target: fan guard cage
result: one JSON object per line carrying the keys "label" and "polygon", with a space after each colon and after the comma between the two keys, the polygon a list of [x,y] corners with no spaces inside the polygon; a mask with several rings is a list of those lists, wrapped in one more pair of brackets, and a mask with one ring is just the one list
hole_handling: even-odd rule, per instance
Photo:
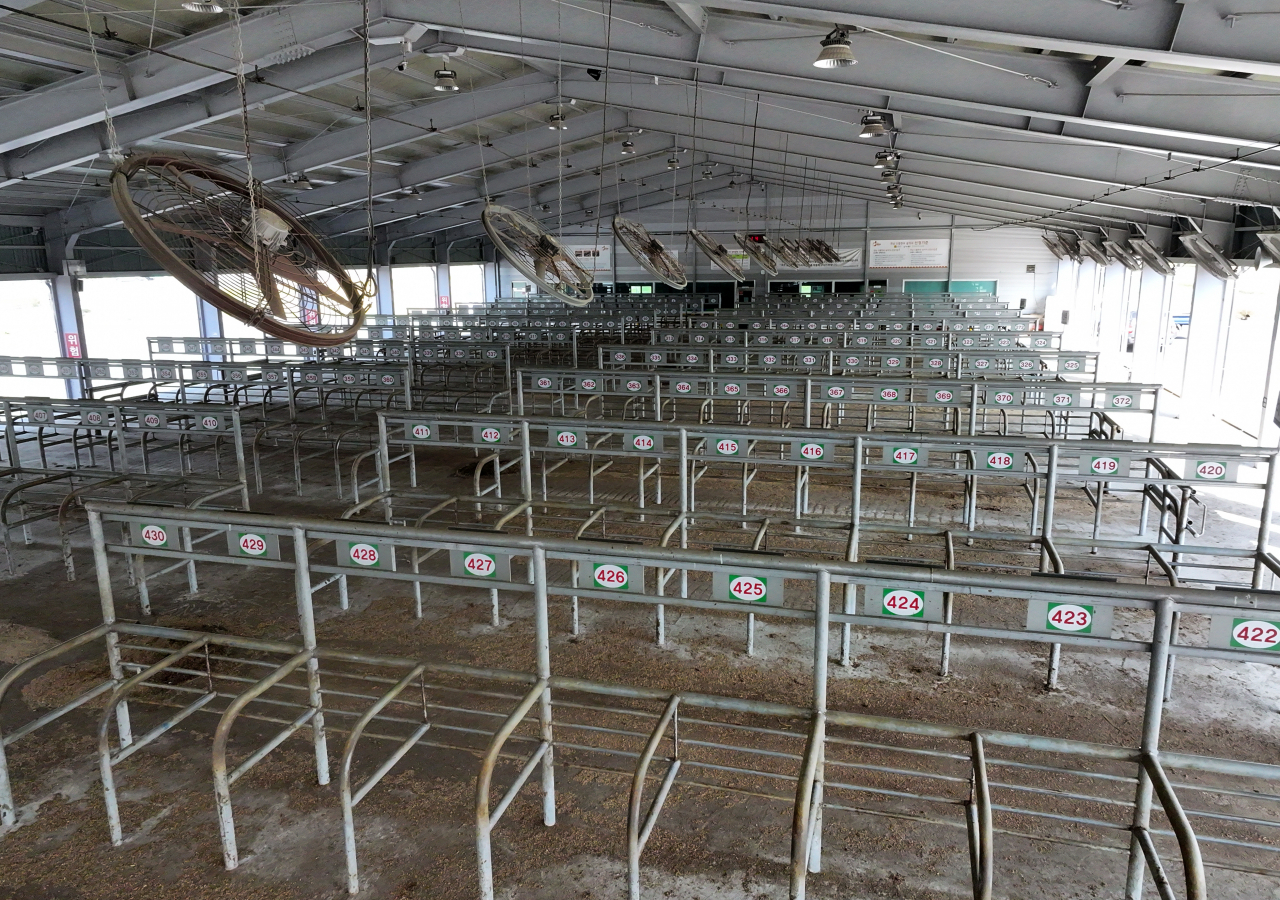
{"label": "fan guard cage", "polygon": [[294,212],[259,186],[255,186],[256,216],[251,213],[249,187],[241,178],[196,160],[152,154],[131,156],[116,167],[111,176],[112,197],[126,227],[147,253],[189,290],[218,309],[271,336],[319,348],[340,345],[352,339],[364,321],[368,292],[351,278],[329,249],[298,219]]}
{"label": "fan guard cage", "polygon": [[514,267],[548,293],[573,306],[585,307],[594,299],[593,284],[594,276],[575,261],[572,256],[555,237],[549,234],[533,219],[515,210],[489,203],[482,213],[482,222],[487,233],[497,249]]}

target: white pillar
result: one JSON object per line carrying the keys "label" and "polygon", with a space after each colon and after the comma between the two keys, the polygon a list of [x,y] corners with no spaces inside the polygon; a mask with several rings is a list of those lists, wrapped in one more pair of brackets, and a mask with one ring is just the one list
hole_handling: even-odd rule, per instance
{"label": "white pillar", "polygon": [[1187,339],[1185,373],[1182,394],[1182,413],[1184,417],[1199,411],[1210,411],[1219,378],[1218,358],[1225,301],[1227,297],[1227,284],[1198,266],[1193,289],[1192,307]]}
{"label": "white pillar", "polygon": [[1166,277],[1148,266],[1140,272],[1140,289],[1133,358],[1133,380],[1152,384],[1158,381],[1160,354],[1164,343],[1166,325],[1165,318],[1172,289],[1172,277]]}

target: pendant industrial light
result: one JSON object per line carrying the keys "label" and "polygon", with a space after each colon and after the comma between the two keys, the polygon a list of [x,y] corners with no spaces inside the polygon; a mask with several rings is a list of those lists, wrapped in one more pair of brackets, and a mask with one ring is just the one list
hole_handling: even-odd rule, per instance
{"label": "pendant industrial light", "polygon": [[671,156],[667,161],[667,168],[670,170],[674,170],[679,168],[679,159],[675,156]]}
{"label": "pendant industrial light", "polygon": [[460,89],[456,81],[457,75],[456,71],[446,68],[442,69],[436,70],[434,74],[435,81],[434,90],[441,92],[456,92]]}
{"label": "pendant industrial light", "polygon": [[551,115],[548,121],[548,127],[552,130],[558,130],[560,131],[567,130],[567,120],[565,114],[558,112]]}
{"label": "pendant industrial light", "polygon": [[884,181],[891,181],[897,177],[899,173],[897,169],[883,169],[880,174],[880,178]]}
{"label": "pendant industrial light", "polygon": [[203,0],[187,0],[181,4],[184,9],[193,12],[209,14],[219,14],[224,12],[224,8],[216,2],[203,2]]}
{"label": "pendant industrial light", "polygon": [[830,32],[821,42],[822,50],[812,65],[821,68],[841,68],[856,65],[856,60],[852,52],[847,31],[838,27]]}
{"label": "pendant industrial light", "polygon": [[876,153],[875,161],[873,167],[879,169],[896,167],[900,159],[900,154],[894,150],[885,150]]}
{"label": "pendant industrial light", "polygon": [[632,155],[636,152],[634,142],[627,140],[623,140],[621,147],[621,155]]}
{"label": "pendant industrial light", "polygon": [[884,116],[877,113],[872,113],[865,116],[861,119],[862,130],[859,136],[861,138],[880,138],[888,133]]}

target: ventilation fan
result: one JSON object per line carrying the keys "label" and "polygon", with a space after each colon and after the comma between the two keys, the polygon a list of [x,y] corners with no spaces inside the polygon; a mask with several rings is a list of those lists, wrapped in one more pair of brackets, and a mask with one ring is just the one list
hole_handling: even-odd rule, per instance
{"label": "ventilation fan", "polygon": [[1235,265],[1229,260],[1202,234],[1185,234],[1179,236],[1180,241],[1196,261],[1214,276],[1224,280],[1230,280],[1236,277],[1237,273]]}
{"label": "ventilation fan", "polygon": [[1088,257],[1100,266],[1105,266],[1109,265],[1111,261],[1102,247],[1092,240],[1082,238],[1077,241],[1078,252]]}
{"label": "ventilation fan", "polygon": [[[1280,232],[1258,232],[1257,237],[1260,245],[1261,253],[1259,259],[1259,265],[1272,264],[1280,264]],[[1266,258],[1268,262],[1264,263],[1262,257]]]}
{"label": "ventilation fan", "polygon": [[815,260],[801,242],[793,239],[780,238],[778,242],[801,266],[811,266],[815,264]]}
{"label": "ventilation fan", "polygon": [[1072,256],[1058,234],[1053,232],[1047,232],[1042,235],[1042,241],[1052,254],[1059,260],[1066,260]]}
{"label": "ventilation fan", "polygon": [[1142,269],[1143,265],[1141,260],[1125,246],[1117,242],[1104,239],[1103,246],[1111,258],[1119,262],[1128,269],[1137,271]]}
{"label": "ventilation fan", "polygon": [[775,258],[782,263],[784,267],[791,269],[798,269],[803,267],[803,261],[795,255],[791,251],[785,244],[785,239],[773,239],[766,235],[762,239],[762,243]]}
{"label": "ventilation fan", "polygon": [[615,235],[625,248],[647,272],[675,289],[682,289],[689,283],[683,267],[671,252],[642,225],[619,215],[614,217],[612,227]]}
{"label": "ventilation fan", "polygon": [[697,245],[710,259],[719,268],[736,281],[742,281],[747,277],[739,264],[729,256],[729,250],[723,245],[718,243],[701,231],[694,229],[689,231],[689,234]]}
{"label": "ventilation fan", "polygon": [[807,248],[811,256],[820,261],[831,264],[836,264],[841,261],[839,255],[829,243],[822,239],[808,238],[802,242]]}
{"label": "ventilation fan", "polygon": [[771,276],[776,276],[779,270],[778,262],[765,244],[750,239],[742,233],[734,233],[734,239],[743,250],[760,265],[762,271]]}
{"label": "ventilation fan", "polygon": [[255,183],[252,190],[242,178],[196,160],[144,153],[125,159],[111,174],[112,199],[127,229],[149,255],[189,290],[218,309],[271,336],[313,347],[338,346],[354,337],[364,318],[369,290],[355,283],[329,249],[284,205]]}
{"label": "ventilation fan", "polygon": [[493,204],[487,204],[482,214],[482,222],[486,231],[500,253],[519,271],[549,293],[571,305],[581,307],[587,306],[593,299],[593,275],[580,266],[557,239],[544,231],[534,220],[514,210]]}
{"label": "ventilation fan", "polygon": [[1128,243],[1129,249],[1136,253],[1147,266],[1164,276],[1171,276],[1174,271],[1173,265],[1145,238],[1131,237]]}

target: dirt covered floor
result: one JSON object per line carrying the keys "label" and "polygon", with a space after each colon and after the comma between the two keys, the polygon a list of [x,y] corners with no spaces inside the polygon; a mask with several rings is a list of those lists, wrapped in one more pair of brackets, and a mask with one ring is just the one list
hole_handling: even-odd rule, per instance
{"label": "dirt covered floor", "polygon": [[[126,841],[110,846],[96,755],[100,703],[95,702],[7,749],[18,808],[18,825],[0,835],[0,899],[70,900],[250,898],[314,900],[347,896],[337,782],[317,787],[310,740],[304,728],[233,787],[241,866],[225,871],[214,808],[209,752],[216,716],[195,715],[120,766],[117,776]],[[956,638],[948,677],[939,677],[940,637],[854,628],[850,666],[831,665],[831,709],[1135,747],[1140,737],[1146,655],[1066,650],[1059,691],[1045,691],[1046,645]],[[806,705],[811,694],[812,632],[790,620],[760,618],[749,657],[744,617],[670,608],[666,619],[667,647],[656,647],[651,608],[584,600],[574,637],[568,597],[552,597],[552,666],[557,675]],[[412,751],[355,811],[363,896],[380,900],[476,898],[475,755],[421,747]],[[793,783],[706,778],[734,791],[677,783],[644,854],[643,897],[698,900],[784,898],[787,888]],[[555,900],[626,897],[626,821],[631,762],[600,765],[596,756],[567,750],[557,762],[557,824],[544,827],[536,778],[516,798],[493,837],[498,897]],[[824,817],[824,872],[809,877],[810,897],[939,900],[972,896],[962,806],[844,793]],[[317,595],[321,644],[419,659],[532,671],[532,605],[520,595],[500,597],[500,625],[491,625],[488,592],[426,586],[422,619],[416,619],[407,585],[354,579],[349,610],[339,610],[333,588]],[[1271,667],[1180,659],[1161,738],[1164,749],[1277,763],[1279,677]],[[995,897],[1122,897],[1126,857],[1085,845],[1126,846],[1127,832],[1019,819],[997,812]],[[287,573],[204,566],[196,595],[177,576],[154,586],[154,615],[143,620],[119,564],[113,572],[120,618],[170,626],[297,641],[292,579]],[[52,530],[36,526],[34,544],[17,552],[18,576],[0,579],[0,669],[100,623],[98,596],[84,539],[77,541],[78,582],[67,583]],[[55,707],[105,676],[101,653],[84,651],[39,670],[0,709],[6,731]],[[1208,506],[1205,544],[1252,547],[1260,508],[1251,493],[1201,492]],[[254,497],[256,511],[334,515],[341,510],[321,459],[303,497],[295,497],[281,467],[270,498]],[[875,748],[869,733],[846,730],[840,759],[881,767],[882,790],[917,790],[910,756]],[[1211,868],[1210,896],[1224,900],[1280,899],[1280,879]],[[1213,795],[1187,805],[1276,820],[1278,786],[1252,785],[1256,797]],[[981,495],[979,529],[998,529],[1031,513],[1027,497],[1006,489]],[[868,536],[863,556],[940,561],[939,542]],[[461,458],[439,458],[420,465],[421,484],[438,493],[470,493]],[[921,489],[917,523],[956,525],[959,499],[947,490]],[[864,504],[873,519],[902,523],[904,488],[896,484],[868,490]],[[732,509],[741,500],[737,481],[714,473],[698,485],[704,509]],[[1128,536],[1137,522],[1137,498],[1119,494],[1105,501],[1104,532]],[[1094,511],[1081,494],[1059,499],[1060,532],[1088,534]],[[968,565],[1032,566],[1009,546],[978,544],[961,552]],[[789,509],[792,483],[761,478],[750,491],[753,508]],[[849,514],[844,490],[815,485],[810,509],[830,517]],[[610,474],[599,479],[597,499],[631,502],[635,478]],[[232,744],[240,759],[275,731],[261,722],[245,721]],[[1142,574],[1142,568],[1085,552],[1069,568]],[[1073,811],[1115,824],[1125,822],[1129,809],[1080,801]],[[1241,866],[1276,866],[1276,859],[1226,848],[1205,855]],[[769,545],[779,553],[823,553],[825,545],[777,534]],[[582,475],[564,469],[550,480],[552,497],[575,494]],[[1208,624],[1191,616],[1180,624],[1183,643],[1204,643]],[[1150,616],[1120,614],[1116,634],[1140,636]],[[927,787],[944,800],[968,796],[964,778]],[[1047,772],[1029,782],[1060,797],[1072,784]],[[761,746],[800,752],[780,736],[762,736]],[[1015,628],[1024,612],[1012,605],[995,614]],[[1239,831],[1240,837],[1274,839],[1276,828]],[[342,740],[329,741],[330,766],[336,774]],[[504,762],[497,781],[503,791],[516,770]],[[1170,863],[1177,851],[1167,838],[1159,845]],[[149,711],[134,733],[161,718]]]}

